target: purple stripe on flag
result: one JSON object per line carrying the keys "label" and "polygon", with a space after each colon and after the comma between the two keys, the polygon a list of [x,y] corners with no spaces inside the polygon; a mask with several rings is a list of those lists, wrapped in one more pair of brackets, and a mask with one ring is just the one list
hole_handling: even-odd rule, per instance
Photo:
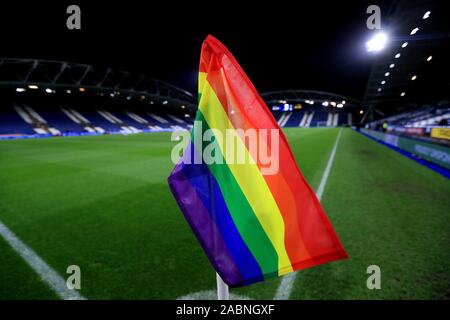
{"label": "purple stripe on flag", "polygon": [[177,202],[190,226],[206,253],[209,259],[219,274],[226,283],[240,283],[244,280],[227,247],[223,239],[221,238],[220,233],[215,223],[211,220],[210,216],[201,199],[187,177],[183,174],[182,170],[184,166],[189,165],[179,162],[168,179],[169,186]]}

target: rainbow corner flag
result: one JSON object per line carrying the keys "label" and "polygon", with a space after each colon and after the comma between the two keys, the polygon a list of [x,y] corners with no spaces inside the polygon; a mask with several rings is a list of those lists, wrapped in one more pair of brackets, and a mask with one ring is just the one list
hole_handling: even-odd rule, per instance
{"label": "rainbow corner flag", "polygon": [[[168,178],[170,188],[185,217],[212,264],[225,283],[232,287],[242,286],[339,259],[346,259],[347,255],[313,191],[300,172],[286,139],[273,116],[240,66],[224,45],[212,36],[208,36],[202,46],[199,75],[199,106],[189,142],[181,158]],[[258,150],[278,151],[275,170],[268,169],[267,159],[258,155]],[[232,147],[252,161],[237,162],[228,144],[232,139],[236,144]],[[261,132],[255,148],[250,145],[247,132]],[[214,161],[204,158],[209,151]],[[207,137],[201,135],[209,130]],[[205,145],[203,140],[207,140],[209,144]]]}

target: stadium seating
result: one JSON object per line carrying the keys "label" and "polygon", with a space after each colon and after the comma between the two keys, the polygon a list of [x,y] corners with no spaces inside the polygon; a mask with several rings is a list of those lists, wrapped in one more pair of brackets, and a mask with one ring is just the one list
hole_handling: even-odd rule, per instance
{"label": "stadium seating", "polygon": [[396,127],[417,127],[437,126],[441,125],[441,122],[446,122],[450,121],[450,102],[445,101],[433,106],[426,106],[412,111],[401,113],[391,116],[372,122],[369,126],[373,128],[377,127],[384,123],[388,123],[388,125]]}
{"label": "stadium seating", "polygon": [[287,111],[272,111],[273,116],[281,127],[316,127],[335,126],[351,124],[352,120],[351,114],[352,113],[334,109],[312,107],[310,108],[305,108],[301,110]]}
{"label": "stadium seating", "polygon": [[378,131],[383,131],[401,136],[407,136],[422,140],[446,145],[450,145],[450,141],[448,133],[450,129],[449,127],[450,119],[450,101],[444,101],[434,106],[426,106],[409,112],[405,112],[397,114],[374,121],[366,125],[366,129],[370,129]]}
{"label": "stadium seating", "polygon": [[342,113],[338,113],[338,125],[343,125],[350,124],[351,120],[349,120],[349,115],[351,118],[351,113],[345,112],[340,112]]}
{"label": "stadium seating", "polygon": [[[174,130],[187,129],[192,127],[193,119],[172,110],[164,113],[163,108],[142,108],[137,106],[111,105],[98,105],[98,103],[74,103],[70,105],[54,103],[46,103],[41,101],[30,103],[14,103],[3,105],[0,109],[0,135],[66,135],[112,133],[135,133],[145,131]],[[348,124],[348,113],[317,107],[307,107],[301,110],[285,111],[271,111],[281,127],[301,127],[334,126]],[[415,115],[418,121],[424,121],[422,112]],[[440,115],[437,117],[428,119],[427,121],[437,121],[446,115]]]}
{"label": "stadium seating", "polygon": [[15,109],[10,106],[6,106],[2,105],[0,108],[0,135],[19,134],[33,134],[34,132],[32,126],[24,121],[19,115]]}
{"label": "stadium seating", "polygon": [[192,119],[172,113],[163,114],[155,110],[146,110],[131,107],[121,108],[114,106],[97,106],[81,104],[67,105],[39,103],[27,104],[7,104],[0,106],[0,135],[4,136],[29,135],[67,135],[109,133],[135,133],[144,131],[177,130],[189,128],[192,124]]}
{"label": "stadium seating", "polygon": [[46,120],[49,126],[57,128],[60,132],[65,133],[72,133],[81,132],[85,131],[81,125],[81,124],[77,123],[70,118],[63,112],[61,108],[50,108],[43,106],[38,111],[42,118]]}
{"label": "stadium seating", "polygon": [[296,111],[298,112],[293,112],[292,114],[287,121],[284,126],[289,127],[298,127],[302,118],[304,114],[304,112],[302,111]]}
{"label": "stadium seating", "polygon": [[328,114],[327,112],[317,111],[315,111],[311,121],[309,125],[310,127],[321,126],[326,126],[327,124]]}

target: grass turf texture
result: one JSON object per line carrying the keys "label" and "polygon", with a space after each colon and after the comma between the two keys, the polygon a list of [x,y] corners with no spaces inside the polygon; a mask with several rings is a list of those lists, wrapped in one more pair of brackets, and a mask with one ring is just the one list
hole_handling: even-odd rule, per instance
{"label": "grass turf texture", "polygon": [[[186,294],[215,288],[215,274],[169,192],[166,179],[172,168],[170,133],[124,135],[0,141],[0,220],[65,278],[67,265],[78,264],[82,271],[81,294],[90,299],[172,299]],[[330,263],[300,272],[291,295],[292,299],[345,299],[450,298],[450,250],[450,193],[450,181],[411,160],[348,129],[344,129],[322,200],[325,209],[350,256],[349,260]],[[339,129],[296,129],[285,132],[302,172],[313,188],[317,188]],[[0,299],[23,298],[57,298],[19,256],[0,237]],[[260,299],[272,299],[281,280],[272,280],[231,291],[238,294]],[[382,290],[368,290],[366,286],[366,268],[372,264],[380,265],[382,273]]]}

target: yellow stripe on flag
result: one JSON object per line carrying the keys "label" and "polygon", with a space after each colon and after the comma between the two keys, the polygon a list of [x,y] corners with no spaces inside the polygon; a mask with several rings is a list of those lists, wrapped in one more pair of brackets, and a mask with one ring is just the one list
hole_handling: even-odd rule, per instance
{"label": "yellow stripe on flag", "polygon": [[[256,163],[248,163],[248,160],[243,164],[236,164],[235,161],[230,161],[229,156],[226,151],[224,141],[220,141],[220,137],[216,137],[226,162],[253,210],[268,237],[272,243],[278,255],[278,274],[282,275],[293,271],[290,259],[287,254],[284,242],[284,234],[285,230],[284,221],[274,198],[269,188]],[[200,72],[199,79],[199,86],[202,82],[202,96],[199,103],[199,107],[210,128],[221,132],[225,139],[227,129],[234,133],[233,139],[237,142],[237,150],[245,153],[245,159],[252,158],[243,142],[236,132],[214,91],[206,79],[206,72],[203,77]]]}
{"label": "yellow stripe on flag", "polygon": [[207,73],[203,72],[199,72],[198,81],[198,93],[202,93],[202,91],[206,82]]}

